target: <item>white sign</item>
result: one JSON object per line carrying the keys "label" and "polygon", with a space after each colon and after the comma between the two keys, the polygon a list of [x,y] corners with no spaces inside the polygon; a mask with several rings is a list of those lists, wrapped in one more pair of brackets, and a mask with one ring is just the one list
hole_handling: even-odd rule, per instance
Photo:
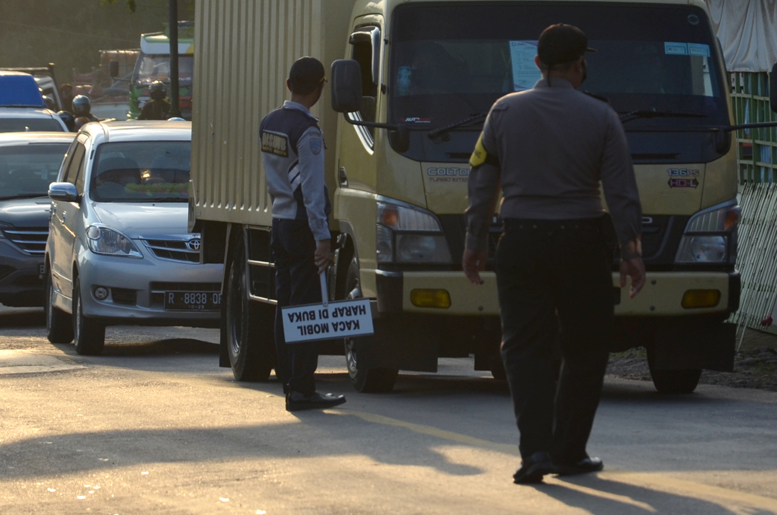
{"label": "white sign", "polygon": [[[369,299],[356,299],[300,306],[282,307],[282,316],[286,343],[290,343],[357,336],[366,336],[374,333],[370,303]],[[327,299],[325,276],[321,273],[322,298]]]}
{"label": "white sign", "polygon": [[534,59],[537,54],[537,41],[510,41],[510,48],[513,77],[513,91],[522,91],[533,88],[536,82],[542,78],[540,71],[535,64]]}

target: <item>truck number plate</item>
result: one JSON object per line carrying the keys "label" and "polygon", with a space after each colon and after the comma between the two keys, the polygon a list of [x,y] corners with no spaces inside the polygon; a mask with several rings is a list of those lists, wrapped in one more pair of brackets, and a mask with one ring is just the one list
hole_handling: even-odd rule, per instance
{"label": "truck number plate", "polygon": [[174,291],[165,292],[165,309],[172,310],[210,311],[219,309],[221,298],[220,292]]}

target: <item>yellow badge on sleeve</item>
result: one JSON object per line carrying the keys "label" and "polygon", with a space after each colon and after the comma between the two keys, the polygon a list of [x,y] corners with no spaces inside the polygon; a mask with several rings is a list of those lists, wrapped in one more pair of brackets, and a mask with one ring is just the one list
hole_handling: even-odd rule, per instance
{"label": "yellow badge on sleeve", "polygon": [[488,158],[488,154],[484,147],[482,143],[482,132],[478,139],[474,150],[471,155],[469,163],[472,167],[476,167],[480,166],[485,163]]}

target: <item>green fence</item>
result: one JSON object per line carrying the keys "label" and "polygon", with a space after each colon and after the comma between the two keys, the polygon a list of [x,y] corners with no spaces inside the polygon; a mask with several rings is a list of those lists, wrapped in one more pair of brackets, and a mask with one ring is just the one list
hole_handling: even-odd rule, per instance
{"label": "green fence", "polygon": [[[764,129],[748,129],[736,131],[736,141],[738,152],[739,184],[770,183],[777,182],[777,128],[766,128]],[[731,74],[732,95],[735,119],[737,124],[777,121],[777,114],[771,111],[769,104],[769,73],[736,72]]]}

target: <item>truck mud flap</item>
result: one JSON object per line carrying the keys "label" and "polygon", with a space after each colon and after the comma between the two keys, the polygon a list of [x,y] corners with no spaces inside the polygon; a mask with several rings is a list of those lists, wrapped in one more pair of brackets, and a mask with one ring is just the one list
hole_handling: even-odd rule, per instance
{"label": "truck mud flap", "polygon": [[657,321],[654,345],[655,366],[659,370],[705,369],[730,372],[733,368],[736,339],[736,325],[723,322],[720,317],[678,317],[664,319]]}

